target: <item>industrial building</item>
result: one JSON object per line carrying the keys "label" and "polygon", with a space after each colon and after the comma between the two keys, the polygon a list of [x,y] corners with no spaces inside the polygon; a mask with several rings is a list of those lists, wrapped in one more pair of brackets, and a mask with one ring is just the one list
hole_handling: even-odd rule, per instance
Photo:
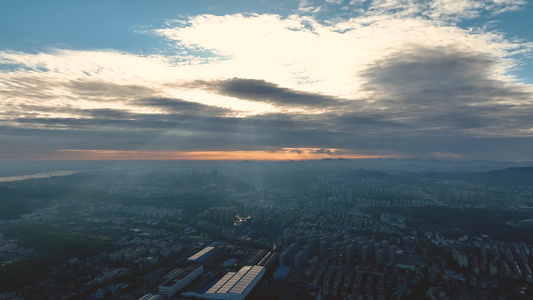
{"label": "industrial building", "polygon": [[219,299],[224,299],[241,300],[245,298],[264,275],[265,273],[265,268],[261,266],[244,266],[237,272],[230,272],[217,282],[202,295],[197,295],[198,298],[218,300]]}
{"label": "industrial building", "polygon": [[141,300],[162,300],[164,299],[162,295],[156,294],[155,295],[150,293],[145,295],[142,297],[138,299]]}
{"label": "industrial building", "polygon": [[159,294],[163,295],[167,297],[170,297],[183,288],[192,281],[198,277],[203,273],[203,265],[192,265],[184,269],[179,272],[172,278],[167,280],[159,286]]}
{"label": "industrial building", "polygon": [[188,258],[187,261],[192,262],[202,262],[207,258],[211,256],[214,252],[215,248],[213,247],[208,246]]}

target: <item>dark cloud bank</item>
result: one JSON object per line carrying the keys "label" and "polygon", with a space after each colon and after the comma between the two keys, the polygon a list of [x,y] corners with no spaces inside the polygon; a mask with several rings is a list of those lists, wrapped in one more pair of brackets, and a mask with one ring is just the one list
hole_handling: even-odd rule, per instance
{"label": "dark cloud bank", "polygon": [[[440,48],[428,49],[413,48],[402,51],[372,65],[361,74],[365,81],[362,88],[373,95],[371,99],[352,100],[294,90],[261,80],[236,78],[216,81],[196,81],[185,84],[184,88],[199,88],[223,95],[247,100],[267,103],[284,108],[319,109],[326,112],[321,114],[303,113],[275,113],[236,118],[231,110],[181,100],[148,96],[151,92],[137,87],[105,86],[106,93],[114,96],[125,93],[127,103],[141,107],[164,110],[168,114],[138,114],[115,110],[78,110],[79,118],[65,118],[19,117],[12,126],[6,126],[1,130],[4,152],[38,148],[45,150],[64,149],[161,150],[262,150],[285,148],[311,147],[321,149],[317,152],[339,156],[328,148],[346,149],[344,153],[430,157],[435,153],[455,153],[466,159],[530,160],[533,152],[533,139],[529,130],[533,127],[533,97],[522,85],[492,79],[491,71],[497,62],[482,54]],[[99,84],[74,82],[72,88],[84,90],[90,97],[94,96],[92,90],[101,88]],[[38,126],[42,129],[20,129]]]}

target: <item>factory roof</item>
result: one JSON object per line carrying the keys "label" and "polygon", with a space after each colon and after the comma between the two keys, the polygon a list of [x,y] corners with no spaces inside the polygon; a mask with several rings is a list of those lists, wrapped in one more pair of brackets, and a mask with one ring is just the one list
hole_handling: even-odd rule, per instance
{"label": "factory roof", "polygon": [[242,294],[255,278],[260,274],[264,267],[260,266],[244,266],[237,272],[229,272],[206,292],[206,294],[218,294],[225,293],[238,294]]}
{"label": "factory roof", "polygon": [[198,266],[192,265],[184,269],[179,272],[178,272],[176,276],[168,280],[162,284],[160,285],[166,287],[170,287],[195,271],[200,267]]}
{"label": "factory roof", "polygon": [[192,261],[197,260],[211,251],[214,250],[214,247],[205,247],[205,248],[191,256],[186,260]]}

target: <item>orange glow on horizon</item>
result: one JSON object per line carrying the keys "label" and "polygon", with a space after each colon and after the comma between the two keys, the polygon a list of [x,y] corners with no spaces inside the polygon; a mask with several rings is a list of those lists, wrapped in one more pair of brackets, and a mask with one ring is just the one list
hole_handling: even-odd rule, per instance
{"label": "orange glow on horizon", "polygon": [[329,153],[320,153],[320,149],[310,148],[287,148],[276,151],[134,151],[112,150],[60,150],[52,154],[47,155],[39,158],[46,160],[193,160],[218,161],[229,160],[272,161],[301,160],[309,160],[329,158],[336,158],[355,159],[389,157],[380,155],[364,155],[344,153],[338,152],[338,149],[326,149]]}

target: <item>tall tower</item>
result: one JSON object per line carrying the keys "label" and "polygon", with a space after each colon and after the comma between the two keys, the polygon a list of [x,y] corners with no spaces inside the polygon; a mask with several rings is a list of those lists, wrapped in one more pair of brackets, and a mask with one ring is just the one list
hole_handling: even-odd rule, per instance
{"label": "tall tower", "polygon": [[360,258],[363,263],[365,263],[369,261],[369,257],[371,252],[370,246],[366,245],[364,245],[361,249]]}

